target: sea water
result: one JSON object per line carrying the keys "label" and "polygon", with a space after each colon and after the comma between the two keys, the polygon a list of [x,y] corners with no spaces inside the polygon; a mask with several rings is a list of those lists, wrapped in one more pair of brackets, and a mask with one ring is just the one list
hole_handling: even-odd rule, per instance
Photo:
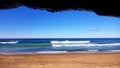
{"label": "sea water", "polygon": [[[0,54],[59,54],[64,53],[68,54],[75,53],[79,53],[83,54],[90,53],[120,53],[120,38],[32,38],[34,39],[26,38],[24,38],[19,39],[0,39],[0,42],[6,42],[14,41],[18,41],[18,42],[14,44],[10,44],[6,43],[7,44],[2,44],[0,43]],[[62,47],[54,48],[50,42],[53,41],[66,41],[64,40],[75,41],[90,41],[90,44],[95,44],[100,45],[102,46],[78,46],[76,47],[77,46],[73,47],[75,46],[69,47]],[[102,45],[104,44],[107,44],[107,46]],[[118,44],[119,45],[114,45],[114,44]]]}

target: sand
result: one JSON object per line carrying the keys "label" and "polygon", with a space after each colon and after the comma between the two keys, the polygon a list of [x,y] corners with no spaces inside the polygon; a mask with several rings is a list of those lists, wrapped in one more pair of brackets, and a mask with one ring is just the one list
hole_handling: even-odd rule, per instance
{"label": "sand", "polygon": [[116,53],[118,54],[41,54],[37,55],[39,54],[33,55],[0,55],[0,68],[120,68],[120,53]]}

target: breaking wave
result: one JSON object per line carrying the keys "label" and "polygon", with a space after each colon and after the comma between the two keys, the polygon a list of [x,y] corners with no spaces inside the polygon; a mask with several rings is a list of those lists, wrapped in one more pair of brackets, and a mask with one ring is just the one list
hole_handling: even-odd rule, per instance
{"label": "breaking wave", "polygon": [[2,41],[4,42],[0,42],[0,44],[17,44],[19,42],[17,41]]}
{"label": "breaking wave", "polygon": [[120,46],[120,43],[112,43],[104,44],[100,44],[88,43],[87,44],[85,43],[80,44],[76,43],[77,44],[72,44],[68,43],[70,44],[52,44],[52,47],[73,47],[86,46]]}

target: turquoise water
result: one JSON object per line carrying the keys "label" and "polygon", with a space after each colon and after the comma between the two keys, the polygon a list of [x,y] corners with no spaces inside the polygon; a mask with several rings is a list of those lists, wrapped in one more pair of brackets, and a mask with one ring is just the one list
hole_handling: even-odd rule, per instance
{"label": "turquoise water", "polygon": [[4,44],[0,46],[0,48],[51,48],[53,46],[49,43],[24,43],[18,44],[20,43],[16,44],[10,44],[8,45]]}

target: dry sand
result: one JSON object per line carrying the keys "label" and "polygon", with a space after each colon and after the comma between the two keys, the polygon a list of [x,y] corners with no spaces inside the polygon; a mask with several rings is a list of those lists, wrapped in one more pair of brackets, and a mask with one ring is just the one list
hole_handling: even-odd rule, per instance
{"label": "dry sand", "polygon": [[44,54],[36,55],[0,55],[0,68],[120,68],[120,53],[116,54],[46,54],[42,55]]}

